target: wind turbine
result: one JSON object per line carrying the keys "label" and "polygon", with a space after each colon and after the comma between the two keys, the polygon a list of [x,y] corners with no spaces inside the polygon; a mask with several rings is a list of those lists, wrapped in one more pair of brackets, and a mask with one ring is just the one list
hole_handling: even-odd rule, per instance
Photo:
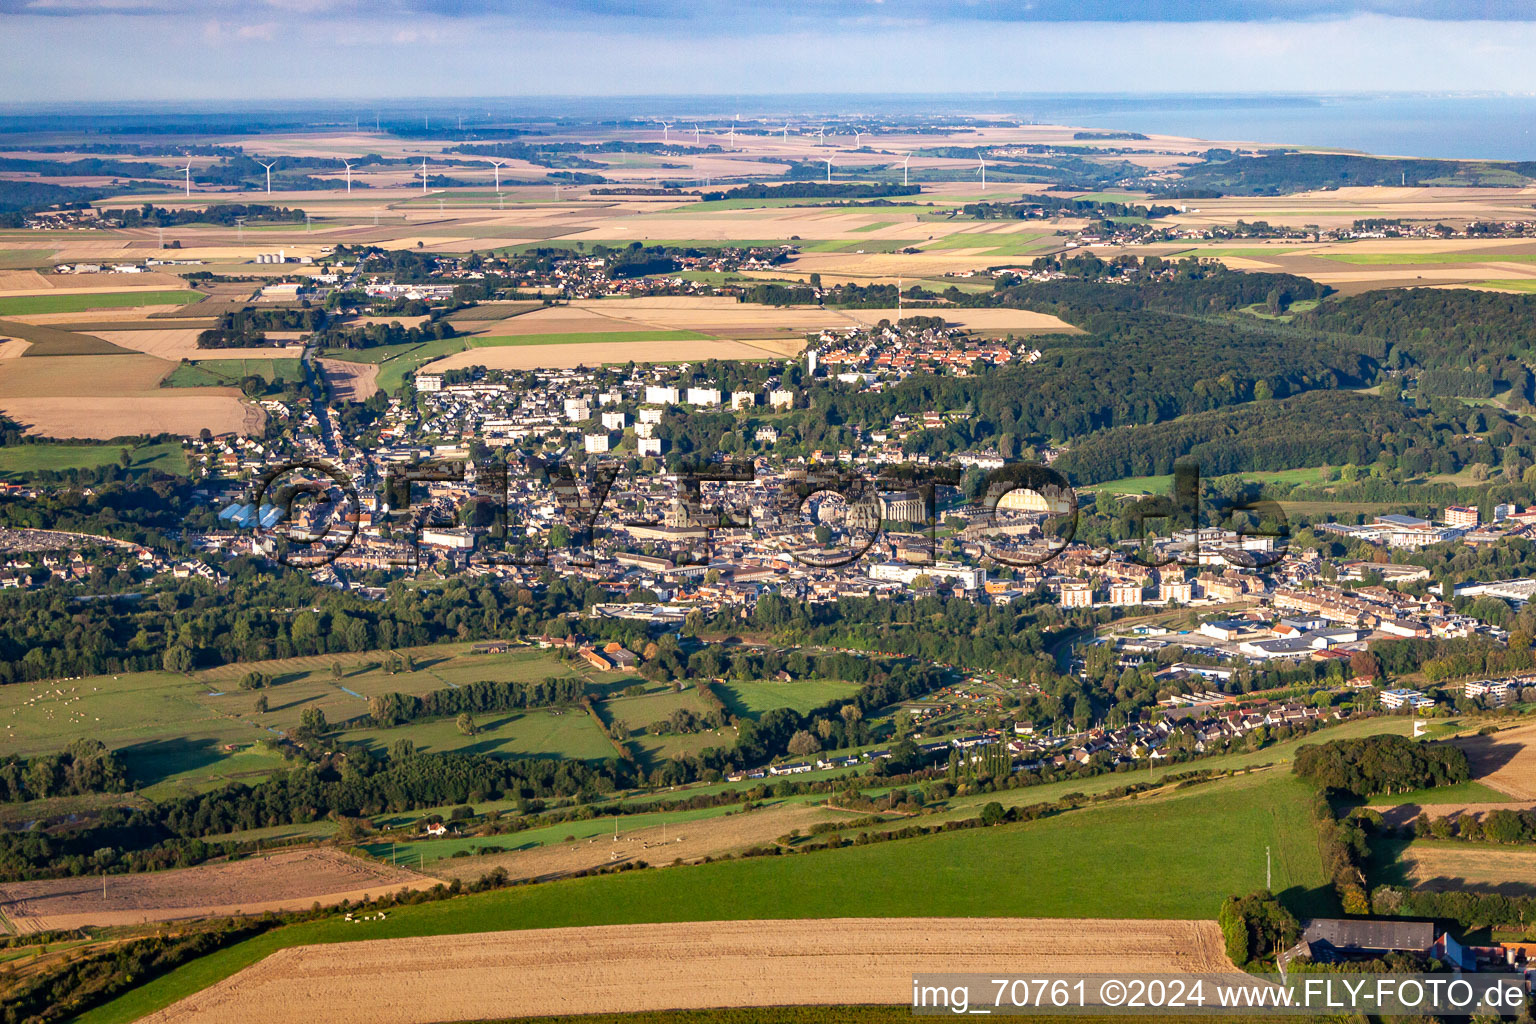
{"label": "wind turbine", "polygon": [[256,162],[262,163],[266,171],[266,191],[269,196],[271,192],[271,168],[275,165],[275,161],[268,163]]}
{"label": "wind turbine", "polygon": [[786,121],[781,131],[781,138],[787,142],[787,133],[790,127],[789,122]]}
{"label": "wind turbine", "polygon": [[500,160],[489,160],[488,162],[493,163],[495,178],[495,190],[498,195],[500,194],[499,177],[499,169],[502,165],[504,161]]}
{"label": "wind turbine", "polygon": [[695,140],[695,144],[697,147],[700,143],[700,129],[698,125],[694,123],[693,129]]}
{"label": "wind turbine", "polygon": [[352,191],[350,174],[352,166],[350,162],[343,161],[346,172],[346,188],[348,195]]}
{"label": "wind turbine", "polygon": [[668,122],[663,120],[655,122],[663,127],[664,137],[664,144],[669,144],[669,130],[673,123],[674,122]]}
{"label": "wind turbine", "polygon": [[732,127],[728,133],[728,135],[730,142],[730,148],[734,151],[736,147],[734,142],[735,132],[734,121]]}
{"label": "wind turbine", "polygon": [[854,129],[855,139],[855,149],[859,148],[863,132],[858,129]]}
{"label": "wind turbine", "polygon": [[426,195],[428,190],[427,158],[423,156],[422,161],[423,195]]}
{"label": "wind turbine", "polygon": [[981,190],[985,191],[986,186],[985,171],[985,163],[983,158],[978,153],[979,171],[981,182]]}
{"label": "wind turbine", "polygon": [[819,140],[818,145],[825,145],[825,126],[819,126],[816,133]]}
{"label": "wind turbine", "polygon": [[192,166],[192,162],[189,156],[187,166],[184,168],[185,178],[186,197],[190,197],[190,171]]}
{"label": "wind turbine", "polygon": [[826,159],[826,183],[830,184],[832,180],[831,175],[833,162],[833,158],[829,155]]}
{"label": "wind turbine", "polygon": [[908,169],[911,153],[909,152],[904,159],[903,164],[903,186],[909,185]]}

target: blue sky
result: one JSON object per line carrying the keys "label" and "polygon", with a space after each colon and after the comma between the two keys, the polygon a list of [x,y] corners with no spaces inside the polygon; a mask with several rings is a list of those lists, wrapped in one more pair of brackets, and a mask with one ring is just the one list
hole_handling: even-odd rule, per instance
{"label": "blue sky", "polygon": [[241,99],[680,94],[1028,92],[1301,92],[1453,90],[1536,92],[1536,2],[1520,0],[889,0],[182,0],[0,0],[0,29],[8,43],[0,75],[0,101],[181,99]]}

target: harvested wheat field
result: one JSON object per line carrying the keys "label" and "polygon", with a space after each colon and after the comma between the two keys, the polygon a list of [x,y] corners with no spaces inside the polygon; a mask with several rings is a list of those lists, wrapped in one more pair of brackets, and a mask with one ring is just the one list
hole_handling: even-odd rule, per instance
{"label": "harvested wheat field", "polygon": [[147,433],[197,434],[206,427],[215,434],[257,434],[265,425],[265,411],[244,401],[239,389],[218,387],[161,390],[158,383],[176,367],[174,362],[138,353],[56,356],[7,360],[0,376],[0,411],[24,426],[28,433],[59,438],[103,439]]}
{"label": "harvested wheat field", "polygon": [[266,421],[263,409],[244,403],[235,389],[219,388],[182,388],[172,397],[63,397],[7,398],[0,400],[0,410],[23,426],[28,434],[65,439],[106,439],[143,434],[169,433],[195,437],[204,427],[216,435],[236,434],[252,436],[262,433]]}
{"label": "harvested wheat field", "polygon": [[1498,731],[1492,735],[1463,737],[1453,741],[1465,751],[1471,764],[1473,778],[1518,800],[1536,800],[1536,723]]}
{"label": "harvested wheat field", "polygon": [[[273,347],[226,348],[205,349],[197,347],[196,341],[202,330],[183,328],[132,330],[99,330],[91,332],[96,336],[119,346],[168,360],[249,359],[296,359],[302,356],[303,346]],[[276,337],[270,332],[267,337]]]}
{"label": "harvested wheat field", "polygon": [[670,341],[507,345],[476,348],[447,356],[426,365],[418,372],[433,373],[473,366],[483,366],[489,369],[516,369],[561,368],[633,362],[693,362],[711,359],[730,360],[757,360],[783,358],[782,352],[737,341],[723,340],[692,340],[688,341]]}
{"label": "harvested wheat field", "polygon": [[265,1024],[363,1024],[386,1019],[402,1024],[550,1015],[632,1012],[687,1008],[911,1003],[911,975],[917,972],[1033,971],[1059,973],[1094,971],[1109,963],[1122,972],[1233,972],[1215,922],[1178,920],[852,918],[848,919],[716,922],[563,928],[316,945],[285,949],[206,990],[142,1019],[159,1024],[258,1022]]}
{"label": "harvested wheat field", "polygon": [[132,274],[42,274],[32,270],[0,271],[0,292],[8,295],[39,294],[62,291],[80,294],[150,292],[184,289],[187,285],[184,279],[175,275],[156,272]]}
{"label": "harvested wheat field", "polygon": [[1400,855],[1399,862],[1404,874],[1415,886],[1436,891],[1446,891],[1467,889],[1499,891],[1508,895],[1536,895],[1536,848],[1502,847],[1457,841],[1418,841],[1407,845]]}
{"label": "harvested wheat field", "polygon": [[1381,813],[1385,822],[1392,827],[1402,827],[1412,824],[1421,812],[1432,819],[1444,817],[1453,819],[1469,815],[1480,819],[1492,810],[1505,810],[1522,811],[1536,808],[1536,804],[1529,801],[1512,801],[1507,803],[1484,803],[1406,804],[1387,806],[1372,805],[1372,809]]}
{"label": "harvested wheat field", "polygon": [[326,382],[334,397],[339,401],[356,402],[364,401],[378,391],[376,380],[379,372],[379,364],[354,363],[341,360],[321,358],[318,362]]}
{"label": "harvested wheat field", "polygon": [[[591,868],[615,866],[640,859],[655,866],[670,865],[675,859],[691,862],[770,843],[794,829],[806,831],[820,822],[847,821],[861,815],[804,804],[785,804],[743,814],[732,814],[691,821],[623,830],[617,839],[607,834],[587,840],[552,844],[508,853],[444,859],[433,864],[434,872],[443,877],[472,881],[499,867],[504,868],[512,879],[548,880]],[[487,836],[487,845],[517,841],[515,836]]]}
{"label": "harvested wheat field", "polygon": [[113,925],[307,908],[317,901],[326,904],[380,895],[403,888],[423,889],[439,883],[437,879],[329,849],[306,849],[230,862],[156,872],[107,876],[105,899],[100,876],[0,884],[0,912],[22,933],[96,925]]}

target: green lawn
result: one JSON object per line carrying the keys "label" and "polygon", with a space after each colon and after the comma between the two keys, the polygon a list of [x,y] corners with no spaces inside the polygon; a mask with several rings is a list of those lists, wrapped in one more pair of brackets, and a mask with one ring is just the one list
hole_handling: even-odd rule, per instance
{"label": "green lawn", "polygon": [[181,305],[200,300],[205,297],[201,292],[183,290],[127,293],[87,293],[61,292],[44,295],[11,296],[0,298],[0,315],[23,315],[76,312],[95,309],[122,308],[156,305]]}
{"label": "green lawn", "polygon": [[[325,655],[223,666],[185,676],[160,671],[0,686],[0,749],[24,755],[57,751],[81,737],[96,737],[122,754],[135,781],[159,794],[204,788],[267,765],[244,756],[262,739],[296,726],[305,709],[318,708],[332,724],[366,716],[370,696],[395,691],[417,695],[478,680],[525,681],[571,675],[574,669],[545,651],[527,650],[503,654],[470,654],[468,643],[414,649],[415,671],[390,675],[381,670],[383,652]],[[502,723],[474,738],[460,735],[452,719],[428,721],[388,730],[368,730],[385,749],[398,737],[409,737],[424,749],[477,749],[530,755],[611,756],[611,746],[583,712],[571,710],[561,717],[534,711],[520,724],[503,721],[508,715],[486,716],[485,724]],[[274,684],[261,691],[241,690],[239,680],[253,669],[271,677]],[[270,710],[260,715],[253,710],[258,695],[266,697]],[[331,675],[335,663],[344,668],[340,680]],[[358,739],[362,731],[343,734]]]}
{"label": "green lawn", "polygon": [[302,364],[298,359],[211,359],[179,364],[161,383],[160,387],[191,387],[238,386],[245,376],[255,375],[278,385],[288,382],[301,383],[304,379]]}
{"label": "green lawn", "polygon": [[486,335],[470,338],[470,348],[515,346],[604,343],[613,344],[635,342],[712,340],[710,335],[684,330],[645,330],[641,331],[628,331],[527,335]]}
{"label": "green lawn", "polygon": [[859,687],[855,684],[832,680],[798,680],[790,682],[762,681],[733,681],[714,685],[713,689],[732,713],[742,717],[753,718],[773,708],[788,707],[802,714],[836,699],[851,696]]}
{"label": "green lawn", "polygon": [[[94,469],[118,464],[124,446],[115,444],[77,445],[41,443],[0,447],[0,480],[22,480],[37,472],[76,469]],[[183,447],[177,442],[159,442],[141,446],[128,446],[131,461],[129,468],[134,471],[154,469],[173,474],[186,475],[188,470]]]}
{"label": "green lawn", "polygon": [[520,712],[489,712],[474,716],[478,732],[467,736],[459,730],[455,718],[421,720],[390,728],[370,728],[347,730],[344,735],[348,741],[363,743],[378,751],[386,751],[397,739],[411,739],[418,751],[430,753],[457,752],[485,753],[510,757],[534,757],[597,760],[614,757],[616,753],[604,733],[581,707],[568,707]]}
{"label": "green lawn", "polygon": [[390,911],[386,921],[370,923],[365,937],[354,926],[335,919],[281,928],[185,965],[78,1019],[89,1024],[132,1021],[219,980],[277,950],[302,944],[567,926],[680,921],[918,916],[991,916],[1211,918],[1228,895],[1264,885],[1266,849],[1273,853],[1274,887],[1302,915],[1335,910],[1310,817],[1310,790],[1299,780],[1277,773],[1187,790],[1165,799],[1110,803],[1031,823],[962,831],[804,855],[731,861],[531,885]]}
{"label": "green lawn", "polygon": [[1477,781],[1470,781],[1459,784],[1418,790],[1406,793],[1372,796],[1363,802],[1377,806],[1398,806],[1406,804],[1449,804],[1472,803],[1496,803],[1511,802],[1512,798]]}

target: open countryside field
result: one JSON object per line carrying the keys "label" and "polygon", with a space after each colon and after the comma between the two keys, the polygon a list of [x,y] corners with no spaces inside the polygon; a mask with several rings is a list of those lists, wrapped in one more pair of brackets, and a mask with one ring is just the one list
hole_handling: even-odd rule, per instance
{"label": "open countryside field", "polygon": [[[743,341],[712,340],[708,341],[673,341],[554,345],[519,345],[478,348],[446,356],[420,367],[423,372],[435,373],[475,366],[505,370],[548,368],[594,367],[606,364],[643,363],[694,362],[711,359],[724,360],[759,360],[784,358],[785,352]],[[380,387],[387,389],[385,369],[381,369]]]}
{"label": "open countryside field", "polygon": [[603,732],[580,706],[548,709],[536,709],[518,713],[490,712],[474,716],[477,731],[470,736],[461,732],[452,718],[426,720],[386,729],[354,729],[345,733],[347,741],[364,743],[382,754],[398,739],[409,739],[419,751],[426,753],[460,752],[493,754],[510,757],[536,757],[587,760],[600,760],[618,756]]}
{"label": "open countryside field", "polygon": [[1536,800],[1536,722],[1500,731],[1487,736],[1461,737],[1455,741],[1466,753],[1471,764],[1474,778],[1516,800]]}
{"label": "open countryside field", "polygon": [[185,388],[168,397],[160,390],[159,383],[177,367],[175,363],[139,353],[39,356],[39,346],[34,345],[21,360],[6,360],[4,373],[0,373],[0,410],[35,434],[54,437],[107,439],[138,434],[172,433],[193,436],[205,427],[217,434],[259,432],[266,419],[262,409],[244,402],[239,390],[231,388]]}
{"label": "open countryside field", "polygon": [[253,375],[280,386],[290,382],[300,384],[304,381],[304,372],[298,359],[248,358],[219,358],[178,365],[162,382],[161,387],[207,387],[212,386],[237,387],[245,377]]}
{"label": "open countryside field", "polygon": [[205,349],[197,347],[196,342],[201,328],[165,327],[160,329],[94,330],[89,332],[123,348],[130,349],[168,360],[219,361],[243,359],[280,360],[297,360],[302,353],[302,347],[297,346],[230,349]]}
{"label": "open countryside field", "polygon": [[1065,921],[1001,918],[957,919],[857,919],[711,922],[680,931],[667,925],[625,925],[320,945],[287,949],[149,1019],[161,1024],[215,1021],[307,1024],[317,1017],[342,1024],[386,1019],[422,1023],[555,1013],[574,1014],[719,1006],[786,1006],[823,1003],[910,1004],[912,973],[981,971],[1004,961],[1015,971],[1079,972],[1111,962],[1127,972],[1215,972],[1231,970],[1214,922],[1181,920],[1133,922],[1101,920]]}
{"label": "open countryside field", "polygon": [[[369,938],[456,935],[496,930],[652,922],[934,916],[968,918],[996,916],[1074,918],[1109,914],[1156,920],[1174,913],[1209,918],[1229,892],[1248,891],[1263,884],[1266,845],[1274,851],[1275,888],[1302,913],[1329,912],[1333,903],[1311,826],[1307,786],[1277,772],[1264,789],[1223,791],[1219,783],[1184,791],[1156,804],[1120,801],[1026,824],[1006,825],[804,855],[717,862],[661,871],[640,871],[520,887],[390,911],[387,920],[369,924]],[[285,928],[235,945],[155,980],[80,1020],[84,1024],[130,1021],[168,1005],[288,946],[356,940],[358,929],[342,922],[324,921]],[[1136,863],[1146,884],[1127,885],[1125,864]],[[892,879],[922,879],[922,885],[892,884]]]}
{"label": "open countryside field", "polygon": [[1389,841],[1373,844],[1373,855],[1387,862],[1379,869],[1387,880],[1435,891],[1467,890],[1526,896],[1536,895],[1536,849],[1452,840],[1416,839],[1410,842]]}
{"label": "open countryside field", "polygon": [[[441,877],[472,881],[497,868],[504,868],[512,879],[546,880],[591,870],[641,861],[660,866],[741,852],[753,846],[766,846],[795,829],[806,832],[816,824],[843,822],[862,816],[798,802],[788,802],[743,814],[728,807],[621,817],[617,838],[610,818],[571,822],[527,833],[458,840],[425,841],[410,845],[421,859],[425,869]],[[474,852],[473,856],[455,857],[453,849],[440,849],[448,844]],[[392,853],[379,843],[371,851],[386,860]],[[499,853],[477,852],[498,846],[513,852]],[[574,834],[575,841],[563,841]]]}
{"label": "open countryside field", "polygon": [[[18,480],[42,471],[59,471],[73,469],[91,469],[118,465],[123,445],[73,445],[37,443],[0,447],[0,478]],[[180,444],[173,442],[160,442],[141,446],[126,446],[130,454],[130,470],[156,469],[164,472],[185,475],[188,469],[184,451]]]}
{"label": "open countryside field", "polygon": [[380,368],[375,364],[352,363],[337,359],[322,358],[317,361],[329,389],[337,401],[348,402],[360,402],[366,400],[378,391],[377,379]]}
{"label": "open countryside field", "polygon": [[[297,726],[304,709],[319,709],[334,724],[367,716],[369,696],[395,691],[417,695],[478,680],[527,681],[571,674],[572,669],[540,651],[469,655],[467,644],[415,649],[416,672],[384,673],[382,652],[350,653],[237,664],[185,675],[154,672],[17,684],[0,689],[0,746],[23,756],[60,750],[76,739],[94,736],[121,753],[136,785],[150,797],[206,788],[237,778],[250,781],[283,764],[278,755],[264,753],[258,741]],[[552,753],[543,731],[525,726],[501,737],[503,752]],[[457,738],[451,719],[445,723],[429,721],[377,732],[386,749],[395,739],[444,727]],[[260,691],[240,690],[239,679],[252,670],[271,676],[274,685]],[[270,710],[262,715],[253,710],[258,693],[267,698]],[[343,667],[341,679],[332,678],[332,665]],[[565,722],[588,718],[584,714],[570,713]]]}
{"label": "open countryside field", "polygon": [[0,884],[0,914],[22,933],[70,929],[90,925],[113,925],[307,908],[316,902],[330,904],[403,889],[429,888],[439,880],[334,850],[308,849],[164,871],[109,876],[104,887],[97,876]]}
{"label": "open countryside field", "polygon": [[858,690],[857,684],[831,680],[808,679],[787,682],[769,681],[733,681],[714,684],[713,689],[732,713],[742,717],[754,718],[765,711],[778,707],[789,707],[803,714],[832,700],[850,696]]}
{"label": "open countryside field", "polygon": [[77,290],[43,295],[20,295],[0,296],[0,316],[52,313],[71,313],[85,310],[149,306],[174,306],[201,300],[202,293],[188,290],[102,293]]}

